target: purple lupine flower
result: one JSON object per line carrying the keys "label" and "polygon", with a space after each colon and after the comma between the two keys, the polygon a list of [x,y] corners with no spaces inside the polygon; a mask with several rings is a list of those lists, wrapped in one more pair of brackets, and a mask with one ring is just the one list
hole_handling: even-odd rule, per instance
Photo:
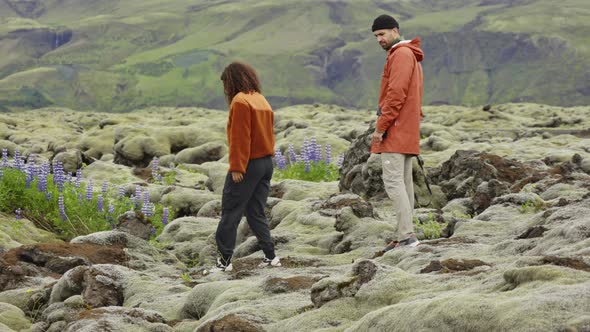
{"label": "purple lupine flower", "polygon": [[154,214],[155,205],[153,203],[149,203],[142,206],[142,211],[146,217],[152,217]]}
{"label": "purple lupine flower", "polygon": [[76,171],[75,187],[78,188],[80,187],[82,176],[82,172],[80,168]]}
{"label": "purple lupine flower", "polygon": [[20,220],[22,217],[22,211],[19,207],[16,211],[15,209],[15,216],[16,220]]}
{"label": "purple lupine flower", "polygon": [[331,162],[331,148],[330,144],[326,144],[325,149],[325,157],[324,161],[326,164],[330,164]]}
{"label": "purple lupine flower", "polygon": [[337,160],[337,167],[340,168],[342,167],[344,159],[344,154],[340,154]]}
{"label": "purple lupine flower", "polygon": [[92,200],[93,196],[93,184],[92,180],[91,180],[87,182],[86,187],[86,200]]}
{"label": "purple lupine flower", "polygon": [[276,148],[275,153],[275,160],[277,167],[279,170],[283,170],[286,169],[286,159],[282,154],[279,148]]}
{"label": "purple lupine flower", "polygon": [[152,164],[152,177],[154,180],[155,181],[161,181],[162,177],[162,176],[159,171],[159,159],[156,157],[154,157]]}
{"label": "purple lupine flower", "polygon": [[21,163],[20,153],[18,149],[15,149],[14,154],[14,168],[21,170],[21,168],[20,161]]}
{"label": "purple lupine flower", "polygon": [[105,179],[102,184],[101,192],[104,194],[106,194],[108,189],[108,183]]}
{"label": "purple lupine flower", "polygon": [[169,213],[169,209],[166,207],[164,207],[162,211],[162,223],[165,227],[168,223]]}
{"label": "purple lupine flower", "polygon": [[301,148],[300,155],[301,159],[305,160],[306,158],[309,159],[309,141],[306,139],[308,138],[304,138],[303,144]]}
{"label": "purple lupine flower", "polygon": [[41,167],[41,172],[40,170],[41,175],[46,176],[50,174],[50,164],[48,162],[44,162]]}
{"label": "purple lupine flower", "polygon": [[30,188],[32,180],[34,179],[34,163],[29,163],[25,169],[26,178],[25,179],[25,186],[26,188]]}
{"label": "purple lupine flower", "polygon": [[307,173],[310,172],[310,168],[311,164],[309,156],[306,154],[303,155],[303,160],[305,167],[304,171]]}
{"label": "purple lupine flower", "polygon": [[65,221],[67,218],[67,216],[65,212],[64,198],[63,194],[60,194],[58,200],[58,208],[60,215],[62,221]]}
{"label": "purple lupine flower", "polygon": [[135,189],[135,193],[133,201],[134,201],[136,209],[138,209],[139,208],[141,204],[142,192],[141,188],[138,184]]}
{"label": "purple lupine flower", "polygon": [[51,201],[52,199],[52,192],[46,192],[45,195],[47,201]]}
{"label": "purple lupine flower", "polygon": [[311,145],[307,139],[306,137],[304,140],[303,138],[303,144],[301,147],[301,158],[305,160],[305,158],[309,159],[312,157],[311,146]]}
{"label": "purple lupine flower", "polygon": [[8,152],[7,148],[3,148],[2,151],[2,162],[0,167],[5,168],[7,168],[9,165],[8,156]]}
{"label": "purple lupine flower", "polygon": [[34,177],[35,175],[35,168],[36,166],[34,160],[30,160],[26,165],[27,166],[26,169],[27,173],[29,173],[31,177]]}
{"label": "purple lupine flower", "polygon": [[98,211],[101,213],[102,213],[104,208],[103,199],[103,195],[101,194],[99,194],[97,198]]}
{"label": "purple lupine flower", "polygon": [[34,174],[37,178],[38,177],[42,175],[42,165],[35,165],[34,170]]}
{"label": "purple lupine flower", "polygon": [[40,175],[38,179],[37,188],[38,192],[47,192],[47,176],[44,175]]}
{"label": "purple lupine flower", "polygon": [[292,144],[289,144],[288,150],[289,160],[290,164],[295,164],[297,161],[297,156],[295,152],[294,147]]}
{"label": "purple lupine flower", "polygon": [[143,201],[142,212],[146,215],[144,216],[149,217],[153,216],[153,211],[155,207],[154,204],[150,203],[149,198],[149,193],[147,190],[143,192]]}
{"label": "purple lupine flower", "polygon": [[315,149],[315,158],[314,162],[316,162],[316,163],[322,160],[322,146],[320,144],[316,144]]}
{"label": "purple lupine flower", "polygon": [[149,203],[147,204],[143,204],[141,210],[142,213],[147,217],[149,216],[150,212],[150,208]]}
{"label": "purple lupine flower", "polygon": [[109,214],[113,214],[115,211],[115,207],[111,201],[109,201],[108,212]]}
{"label": "purple lupine flower", "polygon": [[[309,148],[310,157],[310,161],[316,162],[320,160],[321,156],[318,156],[318,146],[317,141],[315,136],[311,138],[311,140]],[[320,151],[321,154],[321,148],[319,151]]]}
{"label": "purple lupine flower", "polygon": [[54,166],[54,176],[53,180],[54,184],[58,187],[58,192],[62,192],[64,187],[65,181],[65,174],[62,163],[58,161]]}
{"label": "purple lupine flower", "polygon": [[3,168],[0,168],[0,181],[2,179],[3,175]]}
{"label": "purple lupine flower", "polygon": [[22,157],[20,155],[18,159],[15,159],[15,168],[21,171],[21,172],[25,172],[25,166],[26,166],[24,161]]}
{"label": "purple lupine flower", "polygon": [[147,191],[146,189],[143,193],[143,204],[146,205],[150,203],[150,198],[148,189]]}
{"label": "purple lupine flower", "polygon": [[119,189],[119,199],[123,198],[124,197],[125,197],[126,190],[125,189],[123,186],[120,186]]}
{"label": "purple lupine flower", "polygon": [[40,173],[38,176],[37,188],[38,192],[47,192],[47,178],[50,173],[50,167],[48,162],[44,162],[41,167]]}

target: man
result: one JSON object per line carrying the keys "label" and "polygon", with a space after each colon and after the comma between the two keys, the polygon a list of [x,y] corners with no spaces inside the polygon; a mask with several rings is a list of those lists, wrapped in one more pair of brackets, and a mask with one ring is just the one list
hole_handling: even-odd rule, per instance
{"label": "man", "polygon": [[419,125],[422,115],[423,74],[421,65],[424,55],[420,47],[420,37],[410,40],[403,40],[400,34],[398,22],[392,17],[388,15],[381,15],[374,20],[372,30],[379,44],[387,53],[387,59],[384,68],[380,88],[378,117],[372,139],[371,153],[381,153],[384,186],[389,198],[393,200],[395,212],[398,219],[397,224],[397,239],[388,245],[384,251],[401,246],[415,246],[419,243],[414,232],[413,220],[414,196],[412,174],[412,157],[420,153],[419,147],[420,139]]}

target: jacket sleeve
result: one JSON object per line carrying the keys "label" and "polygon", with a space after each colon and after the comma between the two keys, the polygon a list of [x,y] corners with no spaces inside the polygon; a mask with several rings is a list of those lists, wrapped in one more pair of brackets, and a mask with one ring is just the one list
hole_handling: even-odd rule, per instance
{"label": "jacket sleeve", "polygon": [[385,99],[381,110],[382,114],[378,119],[376,126],[377,130],[384,133],[393,123],[398,116],[401,109],[406,99],[412,74],[414,70],[415,62],[415,57],[413,53],[409,48],[402,47],[393,53],[391,59],[391,63],[389,67],[389,81]]}
{"label": "jacket sleeve", "polygon": [[229,172],[238,172],[245,174],[250,155],[251,143],[251,113],[250,106],[246,103],[239,101],[234,101],[231,105],[230,110],[228,134],[229,146]]}

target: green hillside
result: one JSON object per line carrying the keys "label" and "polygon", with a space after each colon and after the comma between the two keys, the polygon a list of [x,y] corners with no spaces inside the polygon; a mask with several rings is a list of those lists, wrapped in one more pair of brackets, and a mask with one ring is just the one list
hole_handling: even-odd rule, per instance
{"label": "green hillside", "polygon": [[426,56],[425,65],[425,104],[463,104],[472,105],[517,101],[530,101],[564,106],[590,103],[590,3],[586,0],[454,0],[440,1],[418,0],[383,1],[273,0],[109,0],[93,1],[71,0],[0,0],[0,110],[33,108],[53,104],[82,110],[125,111],[149,105],[185,106],[196,105],[220,108],[225,106],[218,75],[227,62],[238,59],[250,63],[259,71],[266,94],[275,107],[298,103],[322,102],[361,108],[373,108],[376,102],[380,75],[385,55],[372,36],[370,27],[373,17],[385,12],[394,15],[400,22],[403,34],[408,38],[421,35]]}

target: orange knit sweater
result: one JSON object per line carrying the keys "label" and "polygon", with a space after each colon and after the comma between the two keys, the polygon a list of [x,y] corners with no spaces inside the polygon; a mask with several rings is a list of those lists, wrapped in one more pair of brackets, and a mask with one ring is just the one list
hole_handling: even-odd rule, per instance
{"label": "orange knit sweater", "polygon": [[274,115],[271,107],[263,95],[256,93],[245,94],[240,92],[232,99],[227,126],[227,132],[229,148],[229,172],[239,172],[244,174],[249,160],[273,155],[274,151]]}

